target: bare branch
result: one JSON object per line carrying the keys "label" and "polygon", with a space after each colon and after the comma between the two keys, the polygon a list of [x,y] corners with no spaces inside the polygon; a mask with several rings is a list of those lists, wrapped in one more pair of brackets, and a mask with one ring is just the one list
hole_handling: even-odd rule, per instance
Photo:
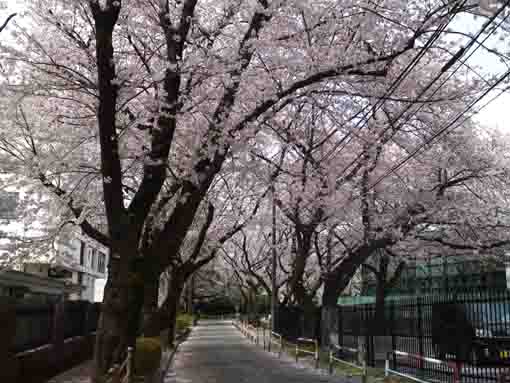
{"label": "bare branch", "polygon": [[5,29],[8,24],[16,15],[16,13],[11,13],[13,14],[9,15],[2,25],[0,27],[0,32],[1,32]]}

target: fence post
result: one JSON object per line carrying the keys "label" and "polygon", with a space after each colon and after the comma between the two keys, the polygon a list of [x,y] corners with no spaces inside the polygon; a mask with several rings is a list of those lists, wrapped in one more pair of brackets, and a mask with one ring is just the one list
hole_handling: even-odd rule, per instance
{"label": "fence post", "polygon": [[[422,358],[424,356],[423,337],[422,311],[422,301],[421,297],[417,297],[417,305],[418,327],[418,332],[419,350],[419,354]],[[421,358],[419,360],[419,364],[418,364],[420,371],[420,375],[423,371],[423,359]]]}
{"label": "fence post", "polygon": [[330,376],[333,372],[333,362],[332,357],[333,359],[333,353],[331,343],[329,346],[329,350],[328,357],[329,355],[328,364],[328,369]]}
{"label": "fence post", "polygon": [[[386,357],[385,364],[385,377],[387,377],[389,376],[390,362],[390,356],[388,352]],[[394,352],[393,355],[395,355]]]}
{"label": "fence post", "polygon": [[111,383],[121,383],[120,369],[118,364],[114,364],[110,371],[111,375]]}
{"label": "fence post", "polygon": [[454,383],[460,383],[460,367],[462,367],[458,365],[461,363],[453,362],[448,363],[453,370],[454,379]]}
{"label": "fence post", "polygon": [[[396,365],[396,353],[395,355],[396,347],[396,342],[395,327],[396,329],[395,322],[395,301],[391,300],[391,309],[390,313],[391,317],[391,336],[392,348],[391,353],[392,351],[393,364],[394,369]],[[388,362],[389,364],[389,360],[388,358]]]}
{"label": "fence post", "polygon": [[133,367],[133,347],[128,347],[127,350],[127,365],[126,369],[127,383],[131,383],[133,380],[133,370],[132,365]]}
{"label": "fence post", "polygon": [[367,383],[368,374],[367,371],[367,366],[365,361],[362,365],[363,369],[362,376],[362,383]]}
{"label": "fence post", "polygon": [[298,344],[299,342],[300,341],[296,340],[296,349],[295,347],[296,356],[295,354],[296,363],[298,363],[298,358],[299,348]]}
{"label": "fence post", "polygon": [[315,347],[315,368],[318,369],[319,367],[319,353],[318,340],[316,340],[314,341]]}

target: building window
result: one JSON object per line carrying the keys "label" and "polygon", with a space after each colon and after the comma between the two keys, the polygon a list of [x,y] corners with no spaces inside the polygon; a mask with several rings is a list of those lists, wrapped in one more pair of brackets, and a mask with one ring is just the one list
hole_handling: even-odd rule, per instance
{"label": "building window", "polygon": [[84,266],[85,262],[85,242],[81,241],[80,242],[80,265]]}
{"label": "building window", "polygon": [[88,248],[87,254],[86,267],[92,268],[92,255],[93,249],[89,247]]}
{"label": "building window", "polygon": [[105,270],[106,256],[104,253],[100,252],[99,254],[98,261],[98,266],[97,271],[100,273],[105,273]]}
{"label": "building window", "polygon": [[97,258],[96,255],[97,254],[96,249],[94,249],[92,250],[91,261],[90,267],[93,271],[95,270],[97,266],[96,259]]}

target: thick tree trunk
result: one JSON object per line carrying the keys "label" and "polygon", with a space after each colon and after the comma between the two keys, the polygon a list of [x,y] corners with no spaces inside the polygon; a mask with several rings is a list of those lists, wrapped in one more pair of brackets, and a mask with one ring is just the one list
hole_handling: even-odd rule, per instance
{"label": "thick tree trunk", "polygon": [[185,281],[181,278],[175,275],[172,275],[168,288],[168,291],[166,299],[164,303],[160,309],[161,311],[161,316],[162,320],[161,325],[162,328],[166,328],[168,325],[168,335],[167,339],[169,345],[173,345],[175,340],[176,330],[176,322],[178,310],[179,301],[181,297],[184,286]]}
{"label": "thick tree trunk", "polygon": [[151,273],[150,275],[146,273],[145,278],[143,292],[142,328],[142,334],[146,337],[155,337],[159,336],[161,328],[160,321],[160,317],[158,307],[158,301],[159,277],[158,273]]}
{"label": "thick tree trunk", "polygon": [[330,344],[338,345],[338,330],[337,326],[338,322],[338,310],[336,305],[326,305],[321,308],[321,346],[324,350],[328,349]]}
{"label": "thick tree trunk", "polygon": [[386,331],[386,326],[387,324],[385,316],[385,305],[386,289],[386,285],[385,281],[380,278],[379,277],[376,286],[375,316],[374,329],[376,331],[376,335],[385,335]]}
{"label": "thick tree trunk", "polygon": [[[323,348],[328,347],[332,342],[336,343],[339,339],[332,339],[332,334],[334,333],[334,329],[335,323],[338,323],[337,312],[338,314],[337,306],[337,302],[338,296],[333,288],[328,289],[324,289],[322,300],[321,321],[321,344]],[[329,280],[327,276],[326,284]],[[334,281],[329,281],[330,283]]]}
{"label": "thick tree trunk", "polygon": [[289,284],[291,291],[294,296],[294,299],[298,306],[303,307],[307,302],[307,293],[304,285],[303,278],[310,253],[310,249],[312,244],[312,233],[308,231],[304,231],[302,234],[297,236],[298,242],[296,257],[293,263],[292,274]]}
{"label": "thick tree trunk", "polygon": [[186,307],[186,311],[189,315],[193,315],[193,290],[194,280],[193,275],[189,280],[187,286]]}
{"label": "thick tree trunk", "polygon": [[130,272],[129,260],[134,258],[126,252],[123,259],[111,258],[107,283],[105,287],[102,308],[97,330],[95,343],[93,381],[99,383],[112,365],[121,361],[125,354],[129,345],[134,344],[138,328],[142,298],[140,294],[142,279],[141,275]]}
{"label": "thick tree trunk", "polygon": [[179,301],[182,293],[182,288],[173,293],[170,299],[168,310],[168,321],[169,325],[168,340],[168,345],[173,345],[175,340],[176,332],[176,320],[177,318]]}
{"label": "thick tree trunk", "polygon": [[375,316],[375,322],[373,327],[377,331],[377,335],[384,335],[386,332],[385,304],[385,298],[387,291],[388,286],[387,282],[387,278],[389,261],[388,257],[383,254],[381,254],[378,273],[376,275],[376,293]]}

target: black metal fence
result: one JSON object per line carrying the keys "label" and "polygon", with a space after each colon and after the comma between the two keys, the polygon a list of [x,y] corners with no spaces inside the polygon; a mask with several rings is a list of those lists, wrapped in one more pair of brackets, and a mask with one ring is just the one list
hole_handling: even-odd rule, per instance
{"label": "black metal fence", "polygon": [[[431,295],[413,297],[388,299],[382,311],[376,314],[375,304],[367,304],[339,306],[338,312],[339,345],[358,349],[364,347],[367,365],[382,367],[389,353],[392,369],[422,377],[426,380],[434,379],[443,382],[455,379],[455,368],[457,368],[461,382],[481,382],[496,381],[502,370],[510,367],[510,292],[504,291],[476,291],[459,294]],[[423,356],[447,362],[440,364],[424,360]],[[400,355],[394,351],[405,353]]]}
{"label": "black metal fence", "polygon": [[320,308],[315,308],[307,310],[304,310],[298,307],[290,307],[280,306],[278,310],[275,323],[276,331],[288,340],[293,341],[299,338],[303,338],[320,339]]}
{"label": "black metal fence", "polygon": [[46,303],[21,303],[16,306],[16,329],[13,348],[15,352],[19,352],[39,347],[50,342],[52,333],[54,309],[54,305]]}
{"label": "black metal fence", "polygon": [[[16,304],[16,331],[14,340],[13,351],[17,353],[36,348],[50,343],[54,337],[54,325],[56,312],[54,303],[26,302],[21,301]],[[64,339],[79,336],[83,336],[96,330],[100,311],[100,304],[81,301],[67,301],[64,305],[63,327]]]}

